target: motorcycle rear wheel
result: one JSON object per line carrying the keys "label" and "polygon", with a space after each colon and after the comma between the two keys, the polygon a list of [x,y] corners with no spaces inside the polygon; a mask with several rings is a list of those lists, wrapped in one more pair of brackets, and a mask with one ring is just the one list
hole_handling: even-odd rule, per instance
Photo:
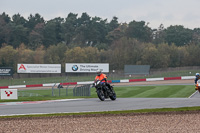
{"label": "motorcycle rear wheel", "polygon": [[116,100],[116,94],[113,88],[111,88],[111,93],[113,94],[109,96],[111,100]]}

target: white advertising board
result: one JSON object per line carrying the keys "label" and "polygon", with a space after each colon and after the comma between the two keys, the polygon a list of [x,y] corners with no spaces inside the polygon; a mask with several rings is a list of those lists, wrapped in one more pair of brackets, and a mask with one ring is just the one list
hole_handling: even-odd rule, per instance
{"label": "white advertising board", "polygon": [[1,89],[1,99],[18,99],[18,96],[17,89]]}
{"label": "white advertising board", "polygon": [[61,73],[61,64],[18,64],[17,67],[17,72],[20,73]]}
{"label": "white advertising board", "polygon": [[95,72],[99,69],[103,71],[101,72],[109,72],[109,64],[107,63],[66,63],[65,66],[65,72],[81,73],[90,73]]}

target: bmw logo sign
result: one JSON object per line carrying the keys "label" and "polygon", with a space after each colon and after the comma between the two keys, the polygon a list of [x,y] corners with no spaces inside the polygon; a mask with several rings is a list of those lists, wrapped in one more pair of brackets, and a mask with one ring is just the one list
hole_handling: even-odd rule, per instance
{"label": "bmw logo sign", "polygon": [[77,71],[78,70],[78,66],[77,65],[73,65],[72,68],[73,71]]}

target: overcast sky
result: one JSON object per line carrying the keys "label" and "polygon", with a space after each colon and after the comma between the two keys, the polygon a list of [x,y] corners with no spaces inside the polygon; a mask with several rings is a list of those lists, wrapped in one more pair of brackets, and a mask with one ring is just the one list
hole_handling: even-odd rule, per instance
{"label": "overcast sky", "polygon": [[150,22],[149,26],[152,28],[158,28],[160,24],[163,24],[165,28],[169,27],[171,25],[182,25],[186,28],[190,28],[191,29],[196,28],[200,28],[200,0],[0,0],[0,13],[2,14],[3,12],[7,13],[11,18],[13,14],[18,14],[18,13],[27,19],[30,14],[34,15],[35,13],[39,13],[45,20],[49,20],[58,17],[66,18],[70,12],[78,14],[80,16],[84,11],[91,17],[96,17],[94,16],[100,17],[103,19],[108,19],[109,22],[114,16],[118,17],[118,21],[121,23],[126,22],[128,23],[133,20],[137,21],[141,21]]}

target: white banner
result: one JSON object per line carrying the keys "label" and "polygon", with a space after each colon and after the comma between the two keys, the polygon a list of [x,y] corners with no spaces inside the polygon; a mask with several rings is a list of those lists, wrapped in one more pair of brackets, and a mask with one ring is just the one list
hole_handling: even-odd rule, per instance
{"label": "white banner", "polygon": [[17,67],[17,72],[20,73],[61,73],[61,64],[18,64]]}
{"label": "white banner", "polygon": [[90,73],[95,72],[99,69],[103,71],[101,72],[109,72],[109,64],[107,63],[100,63],[102,64],[98,63],[100,64],[92,63],[66,63],[65,68],[65,72],[81,73]]}
{"label": "white banner", "polygon": [[1,99],[18,99],[18,96],[17,89],[1,89]]}

